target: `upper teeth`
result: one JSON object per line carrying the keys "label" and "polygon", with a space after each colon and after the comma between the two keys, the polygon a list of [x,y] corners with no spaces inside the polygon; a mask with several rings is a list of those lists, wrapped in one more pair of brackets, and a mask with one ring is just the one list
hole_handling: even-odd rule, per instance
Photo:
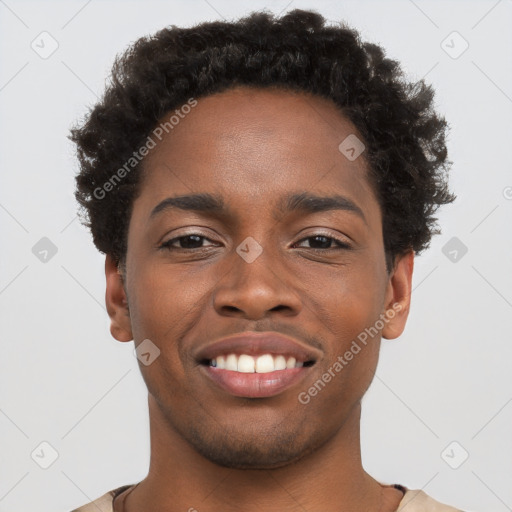
{"label": "upper teeth", "polygon": [[286,359],[283,355],[272,356],[271,354],[266,354],[256,357],[245,354],[238,355],[234,354],[230,354],[226,356],[218,356],[210,361],[210,365],[222,369],[236,371],[246,373],[266,373],[278,370],[288,369],[303,366],[303,362],[297,362],[293,356]]}

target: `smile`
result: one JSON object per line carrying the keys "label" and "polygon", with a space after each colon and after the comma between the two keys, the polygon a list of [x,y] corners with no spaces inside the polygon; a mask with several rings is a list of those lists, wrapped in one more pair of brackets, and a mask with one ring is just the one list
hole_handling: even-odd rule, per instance
{"label": "smile", "polygon": [[282,355],[263,354],[259,356],[253,356],[246,354],[229,354],[225,356],[218,356],[213,359],[204,361],[199,367],[202,373],[214,385],[230,395],[237,397],[252,398],[267,398],[278,395],[302,380],[316,362],[312,361],[297,361],[295,357],[286,357]]}
{"label": "smile", "polygon": [[315,364],[323,355],[321,350],[276,332],[245,332],[212,341],[208,341],[197,348],[193,356],[198,364],[198,368],[209,384],[235,397],[256,398],[272,397],[295,385],[307,375]]}
{"label": "smile", "polygon": [[208,365],[220,369],[244,373],[266,373],[312,365],[314,361],[297,361],[294,356],[287,357],[280,355],[265,354],[255,357],[248,354],[242,354],[238,355],[233,353],[225,356],[222,355],[208,361]]}

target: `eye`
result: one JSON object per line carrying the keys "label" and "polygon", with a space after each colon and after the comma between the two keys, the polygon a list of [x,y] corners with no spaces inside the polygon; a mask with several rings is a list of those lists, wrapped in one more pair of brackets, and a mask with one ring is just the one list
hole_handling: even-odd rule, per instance
{"label": "eye", "polygon": [[[161,248],[169,250],[189,250],[202,249],[207,248],[201,244],[206,240],[213,241],[202,235],[195,233],[190,234],[182,235],[182,236],[171,239],[161,244],[160,247]],[[176,246],[176,243],[180,244],[181,246]]]}
{"label": "eye", "polygon": [[[206,241],[214,242],[203,235],[196,233],[192,233],[171,239],[161,244],[159,248],[170,250],[195,251],[194,250],[205,249],[209,246],[204,246],[202,242]],[[317,234],[304,238],[295,244],[295,246],[308,240],[310,247],[302,247],[316,250],[338,250],[343,249],[347,250],[352,248],[348,244],[334,237],[321,234]],[[210,245],[211,247],[216,245]]]}
{"label": "eye", "polygon": [[[317,234],[304,238],[295,244],[296,245],[307,240],[308,241],[313,241],[313,243],[309,242],[310,246],[304,248],[309,248],[315,250],[339,250],[343,249],[347,250],[352,248],[348,244],[336,238],[321,234]],[[333,248],[331,245],[333,241],[335,245]]]}

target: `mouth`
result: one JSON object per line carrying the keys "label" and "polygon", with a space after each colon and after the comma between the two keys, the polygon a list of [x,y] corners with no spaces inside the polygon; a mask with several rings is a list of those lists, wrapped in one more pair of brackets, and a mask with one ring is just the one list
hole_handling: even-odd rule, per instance
{"label": "mouth", "polygon": [[311,369],[322,356],[321,351],[274,332],[262,333],[253,333],[249,332],[216,341],[200,348],[196,354],[196,358],[201,373],[213,384],[233,396],[251,398],[262,398],[274,396],[297,384],[309,373]]}

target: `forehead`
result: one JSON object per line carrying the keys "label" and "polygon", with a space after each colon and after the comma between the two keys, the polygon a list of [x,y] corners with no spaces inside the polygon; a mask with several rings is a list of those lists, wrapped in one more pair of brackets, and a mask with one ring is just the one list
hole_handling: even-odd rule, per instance
{"label": "forehead", "polygon": [[[169,196],[213,191],[226,198],[228,203],[246,208],[276,205],[283,196],[293,190],[329,194],[342,193],[352,199],[363,209],[376,209],[376,199],[368,178],[368,170],[363,154],[354,160],[349,160],[339,147],[347,137],[362,138],[356,128],[330,100],[296,91],[240,87],[198,99],[197,105],[181,116],[164,135],[144,161],[143,194],[152,195],[155,202]],[[161,123],[169,119],[172,112],[162,118]]]}

